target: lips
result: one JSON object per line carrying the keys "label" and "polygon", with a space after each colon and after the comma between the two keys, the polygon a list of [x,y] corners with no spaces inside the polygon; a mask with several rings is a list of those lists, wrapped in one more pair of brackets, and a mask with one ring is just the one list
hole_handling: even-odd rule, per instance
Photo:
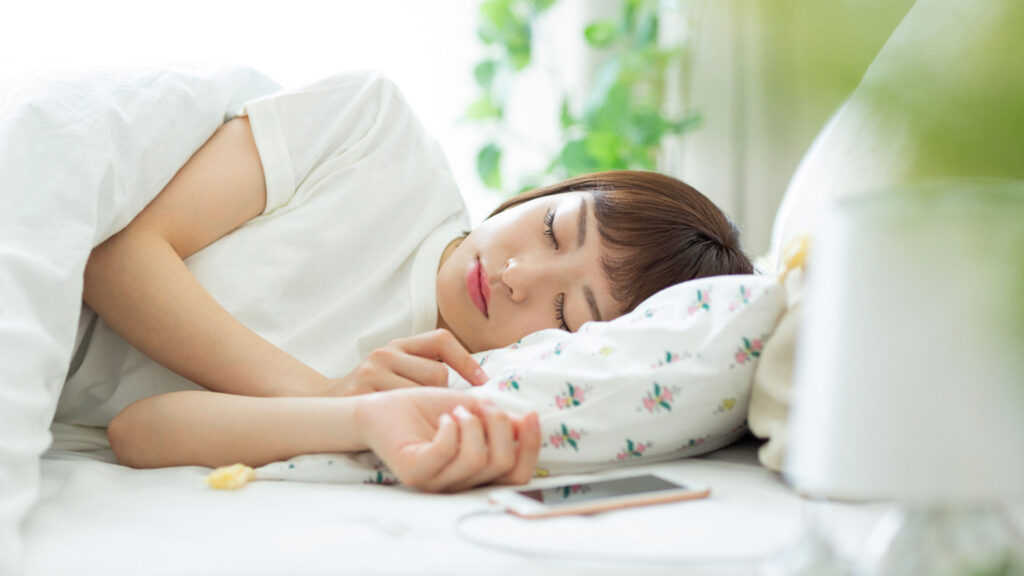
{"label": "lips", "polygon": [[488,303],[490,295],[490,289],[488,285],[486,272],[484,271],[479,258],[472,263],[467,273],[466,278],[467,290],[470,298],[473,303],[484,316],[488,318]]}

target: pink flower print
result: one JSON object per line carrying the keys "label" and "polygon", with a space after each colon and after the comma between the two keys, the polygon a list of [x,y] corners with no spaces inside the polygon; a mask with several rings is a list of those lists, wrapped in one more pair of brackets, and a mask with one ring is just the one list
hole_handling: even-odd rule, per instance
{"label": "pink flower print", "polygon": [[558,342],[554,348],[550,351],[540,354],[539,359],[542,360],[547,360],[554,356],[560,355],[564,347],[564,342]]}
{"label": "pink flower print", "polygon": [[744,286],[740,286],[738,296],[730,304],[730,311],[734,311],[742,305],[748,305],[751,293],[750,289]]}
{"label": "pink flower print", "polygon": [[580,386],[573,386],[571,383],[567,382],[567,391],[559,394],[555,399],[555,403],[558,409],[570,408],[571,407],[578,406],[584,401],[585,395],[585,389]]}
{"label": "pink flower print", "polygon": [[513,375],[508,378],[499,381],[498,386],[499,391],[518,390],[520,389],[518,381],[518,377],[515,375]]}
{"label": "pink flower print", "polygon": [[627,438],[625,450],[622,451],[617,454],[617,460],[623,460],[632,457],[641,457],[646,450],[647,449],[653,446],[653,442],[639,443],[634,443],[633,440]]}
{"label": "pink flower print", "polygon": [[662,408],[671,412],[671,403],[674,397],[673,392],[669,389],[662,386],[655,382],[652,390],[647,392],[642,402],[644,409],[652,413],[658,411]]}
{"label": "pink flower print", "polygon": [[738,364],[745,364],[749,359],[759,357],[763,348],[763,341],[760,339],[755,339],[752,341],[745,337],[742,338],[743,346],[737,350],[736,356],[735,357]]}
{"label": "pink flower print", "polygon": [[711,436],[707,436],[703,437],[695,438],[690,438],[687,444],[683,445],[679,450],[685,450],[699,446],[703,444]]}
{"label": "pink flower print", "polygon": [[398,484],[396,479],[384,474],[382,471],[378,470],[375,476],[372,476],[363,482],[363,484],[372,484],[389,486]]}
{"label": "pink flower print", "polygon": [[578,404],[583,402],[585,394],[585,389],[578,387],[572,391],[572,397]]}
{"label": "pink flower print", "polygon": [[691,356],[688,352],[683,355],[669,351],[665,351],[663,355],[659,359],[656,364],[651,365],[652,369],[677,362],[684,358],[688,358]]}
{"label": "pink flower print", "polygon": [[578,446],[581,438],[581,431],[570,429],[563,423],[561,426],[561,433],[552,434],[549,438],[550,444],[556,448],[560,448],[564,446],[569,446],[577,451],[579,450]]}
{"label": "pink flower print", "polygon": [[688,308],[688,315],[692,315],[701,309],[710,311],[710,299],[709,290],[698,290],[696,299]]}

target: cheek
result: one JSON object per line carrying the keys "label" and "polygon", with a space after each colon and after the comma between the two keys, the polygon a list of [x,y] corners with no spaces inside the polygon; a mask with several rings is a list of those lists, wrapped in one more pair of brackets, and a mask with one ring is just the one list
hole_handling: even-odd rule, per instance
{"label": "cheek", "polygon": [[555,326],[554,311],[542,306],[535,306],[516,315],[515,319],[510,324],[510,328],[515,329],[517,339],[532,333]]}

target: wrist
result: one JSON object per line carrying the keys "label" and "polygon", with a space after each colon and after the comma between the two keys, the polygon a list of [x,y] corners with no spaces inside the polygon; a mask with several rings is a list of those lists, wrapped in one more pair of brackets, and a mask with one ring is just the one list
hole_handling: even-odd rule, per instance
{"label": "wrist", "polygon": [[374,398],[370,395],[357,395],[337,399],[341,407],[342,413],[338,415],[337,421],[347,427],[344,433],[346,437],[350,439],[353,444],[352,451],[363,451],[372,449],[371,423],[374,419]]}

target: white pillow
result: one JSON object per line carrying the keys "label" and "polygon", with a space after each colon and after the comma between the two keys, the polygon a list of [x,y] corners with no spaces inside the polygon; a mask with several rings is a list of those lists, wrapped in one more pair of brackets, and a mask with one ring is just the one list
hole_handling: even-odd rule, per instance
{"label": "white pillow", "polygon": [[279,88],[272,81],[246,68],[182,68],[55,71],[0,82],[0,350],[0,574],[18,573],[21,554],[18,526],[38,495],[40,456],[51,442],[49,427],[72,354],[81,311],[82,275],[91,249],[126,225],[161,189],[222,122],[245,101]]}
{"label": "white pillow", "polygon": [[[724,447],[745,434],[748,403],[754,369],[764,345],[785,309],[785,290],[773,276],[738,275],[698,279],[667,288],[642,303],[635,311],[612,321],[585,323],[576,334],[553,329],[538,332],[507,348],[475,355],[491,378],[487,384],[475,388],[451,370],[449,386],[492,399],[498,407],[517,413],[539,411],[543,442],[536,475],[590,472],[601,468],[693,456]],[[395,477],[370,453],[306,455],[256,469],[255,478],[334,482],[395,483]]]}

